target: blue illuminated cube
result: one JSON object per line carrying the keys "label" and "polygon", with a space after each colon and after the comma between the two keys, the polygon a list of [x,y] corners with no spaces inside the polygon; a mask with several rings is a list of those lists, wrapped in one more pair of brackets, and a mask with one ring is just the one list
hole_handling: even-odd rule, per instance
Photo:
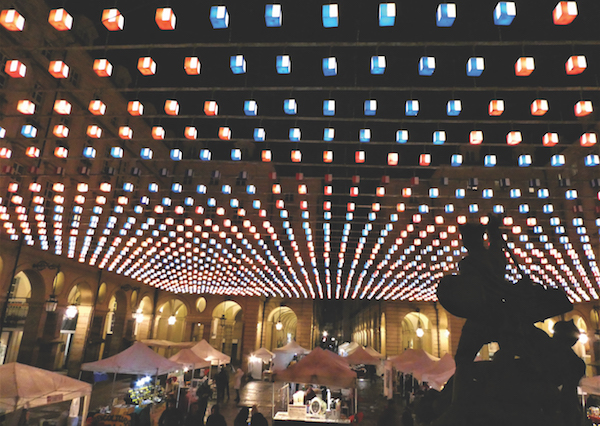
{"label": "blue illuminated cube", "polygon": [[212,198],[212,197],[207,200],[207,205],[210,207],[215,207],[217,203],[215,198]]}
{"label": "blue illuminated cube", "polygon": [[591,167],[600,165],[600,156],[595,154],[591,154],[586,156],[584,161],[586,166]]}
{"label": "blue illuminated cube", "polygon": [[521,196],[521,190],[516,188],[515,189],[511,189],[509,193],[510,194],[510,198],[520,198]]}
{"label": "blue illuminated cube", "polygon": [[323,58],[322,63],[323,75],[326,76],[333,76],[337,75],[337,59],[334,57],[329,57],[327,58]]}
{"label": "blue illuminated cube", "polygon": [[290,74],[291,72],[291,59],[289,55],[280,55],[276,57],[276,69],[278,74]]}
{"label": "blue illuminated cube", "polygon": [[123,185],[123,190],[126,192],[133,192],[134,190],[134,186],[133,184],[129,182],[125,182]]}
{"label": "blue illuminated cube", "polygon": [[183,189],[183,188],[182,184],[178,183],[173,183],[171,189],[172,192],[177,193],[181,193]]}
{"label": "blue illuminated cube", "polygon": [[439,196],[439,188],[430,188],[429,191],[429,197],[432,198],[438,198]]}
{"label": "blue illuminated cube", "polygon": [[175,161],[179,161],[182,160],[182,151],[179,149],[172,149],[170,152],[170,158]]}
{"label": "blue illuminated cube", "polygon": [[427,214],[429,211],[429,206],[425,204],[422,204],[418,206],[418,212],[422,214]]}
{"label": "blue illuminated cube", "polygon": [[465,197],[466,193],[466,191],[464,188],[460,188],[455,190],[455,196],[457,199],[461,199]]}
{"label": "blue illuminated cube", "polygon": [[290,128],[289,131],[289,140],[292,141],[300,141],[301,139],[301,132],[300,128]]}
{"label": "blue illuminated cube", "polygon": [[516,16],[516,4],[513,2],[498,2],[498,3],[494,10],[494,24],[498,26],[507,26],[511,24]]}
{"label": "blue illuminated cube", "polygon": [[408,116],[417,116],[419,111],[419,101],[417,100],[407,100],[405,104],[405,115]]}
{"label": "blue illuminated cube", "polygon": [[445,143],[446,139],[446,132],[444,131],[435,131],[433,134],[433,144],[436,145],[441,145]]}
{"label": "blue illuminated cube", "polygon": [[88,146],[89,147],[85,147],[83,151],[83,155],[84,157],[92,159],[96,157],[96,149]]}
{"label": "blue illuminated cube", "polygon": [[477,213],[479,210],[479,208],[477,204],[470,204],[468,208],[470,214],[471,213]]}
{"label": "blue illuminated cube", "polygon": [[322,6],[322,20],[324,28],[331,28],[338,27],[339,23],[339,17],[338,4],[328,4]]}
{"label": "blue illuminated cube", "polygon": [[382,27],[394,26],[395,22],[396,12],[396,3],[381,3],[379,6],[379,14],[378,18],[379,22],[379,26]]}
{"label": "blue illuminated cube", "polygon": [[379,75],[384,74],[386,67],[386,57],[384,56],[372,56],[371,58],[371,62],[370,66],[371,74]]}
{"label": "blue illuminated cube", "polygon": [[359,138],[360,142],[369,142],[371,139],[371,130],[369,129],[360,129],[359,134]]}
{"label": "blue illuminated cube", "polygon": [[232,198],[230,201],[230,207],[234,208],[238,208],[240,204],[239,205],[239,200],[235,198]]}
{"label": "blue illuminated cube", "polygon": [[565,194],[566,199],[570,200],[577,199],[578,197],[578,195],[577,190],[573,189],[570,189],[566,191]]}
{"label": "blue illuminated cube", "polygon": [[186,197],[184,200],[184,204],[187,206],[193,206],[195,201],[193,197]]}
{"label": "blue illuminated cube", "polygon": [[267,4],[265,7],[265,23],[267,27],[280,27],[282,24],[282,8],[280,4]]}
{"label": "blue illuminated cube", "polygon": [[503,214],[505,210],[503,206],[501,205],[494,205],[493,208],[493,212],[496,214]]}
{"label": "blue illuminated cube", "polygon": [[230,57],[230,68],[234,75],[235,74],[242,74],[246,72],[246,61],[243,55],[236,55]]}
{"label": "blue illuminated cube", "polygon": [[231,160],[236,161],[240,161],[242,158],[242,153],[241,149],[232,149],[231,152]]}
{"label": "blue illuminated cube", "polygon": [[518,157],[518,165],[521,167],[527,167],[531,165],[532,163],[532,159],[531,155],[527,154],[523,154]]}
{"label": "blue illuminated cube", "polygon": [[493,198],[493,190],[491,189],[483,189],[482,192],[482,196],[484,199],[488,199]]}
{"label": "blue illuminated cube", "polygon": [[261,201],[259,200],[253,200],[252,205],[254,209],[260,209],[261,207]]}
{"label": "blue illuminated cube", "polygon": [[485,68],[484,57],[472,57],[467,61],[466,70],[467,76],[477,77],[481,75]]}
{"label": "blue illuminated cube", "polygon": [[551,166],[556,167],[560,167],[565,165],[565,156],[561,154],[556,154],[551,157]]}
{"label": "blue illuminated cube", "polygon": [[171,198],[167,197],[163,197],[161,203],[164,206],[171,206],[172,202]]}
{"label": "blue illuminated cube", "polygon": [[118,159],[123,158],[124,152],[123,148],[119,147],[112,147],[110,153],[113,158],[117,158]]}
{"label": "blue illuminated cube", "polygon": [[221,29],[228,28],[229,22],[229,15],[226,6],[212,6],[210,10],[210,20],[212,25],[214,29]]}
{"label": "blue illuminated cube", "polygon": [[326,128],[324,129],[324,133],[323,140],[326,141],[332,141],[334,140],[335,130],[334,128]]}
{"label": "blue illuminated cube", "polygon": [[453,213],[454,211],[454,205],[452,204],[446,204],[444,208],[445,213]]}
{"label": "blue illuminated cube", "polygon": [[200,154],[199,158],[204,161],[210,161],[212,156],[212,154],[210,150],[206,149],[202,149],[200,152]]}
{"label": "blue illuminated cube", "polygon": [[450,116],[459,116],[462,110],[462,104],[461,100],[451,100],[447,102],[447,115]]}
{"label": "blue illuminated cube", "polygon": [[519,211],[521,214],[525,214],[529,212],[530,211],[529,206],[528,204],[520,204],[519,207]]}
{"label": "blue illuminated cube", "polygon": [[491,154],[484,156],[484,166],[487,167],[494,167],[497,163],[497,159],[496,155]]}
{"label": "blue illuminated cube", "polygon": [[247,194],[254,194],[256,193],[256,189],[255,185],[247,185],[246,190]]}
{"label": "blue illuminated cube", "polygon": [[159,185],[156,183],[150,183],[148,186],[148,190],[151,192],[155,193],[158,192],[159,188]]}
{"label": "blue illuminated cube", "polygon": [[21,129],[21,133],[24,137],[29,138],[35,138],[37,135],[37,128],[34,126],[30,124],[25,124],[27,125],[23,125]]}
{"label": "blue illuminated cube", "polygon": [[244,103],[244,112],[246,116],[255,116],[257,115],[258,107],[257,102],[254,100],[245,100]]}
{"label": "blue illuminated cube", "polygon": [[434,73],[435,69],[435,58],[433,57],[421,57],[419,61],[418,69],[419,75],[424,76],[430,76]]}
{"label": "blue illuminated cube", "polygon": [[438,5],[436,16],[436,25],[439,27],[451,27],[456,19],[456,5],[453,3],[443,3]]}
{"label": "blue illuminated cube", "polygon": [[284,100],[284,112],[289,115],[295,115],[297,112],[297,104],[295,99],[288,99]]}
{"label": "blue illuminated cube", "polygon": [[463,156],[460,154],[453,154],[451,158],[451,166],[456,167],[462,165],[463,160]]}
{"label": "blue illuminated cube", "polygon": [[254,139],[255,141],[260,142],[265,141],[266,135],[265,129],[263,128],[255,128],[253,133]]}
{"label": "blue illuminated cube", "polygon": [[323,103],[323,115],[328,116],[334,116],[335,114],[335,100],[324,100]]}
{"label": "blue illuminated cube", "polygon": [[538,197],[543,199],[548,198],[550,194],[549,195],[549,190],[545,188],[540,188],[542,189],[538,189],[537,193]]}
{"label": "blue illuminated cube", "polygon": [[346,220],[349,221],[353,220],[353,213],[349,212],[347,213],[346,214]]}
{"label": "blue illuminated cube", "polygon": [[550,214],[554,212],[554,208],[552,204],[545,204],[543,207],[543,212],[546,214]]}
{"label": "blue illuminated cube", "polygon": [[364,103],[364,115],[368,116],[372,116],[376,115],[377,107],[377,101],[375,100],[366,100]]}
{"label": "blue illuminated cube", "polygon": [[397,143],[401,143],[403,144],[408,142],[409,136],[408,130],[398,130],[396,133],[396,141]]}
{"label": "blue illuminated cube", "polygon": [[142,148],[140,152],[140,156],[142,159],[149,160],[153,158],[153,151],[149,148],[145,147],[147,148]]}
{"label": "blue illuminated cube", "polygon": [[6,129],[2,127],[0,127],[0,139],[1,139],[5,138],[6,134]]}

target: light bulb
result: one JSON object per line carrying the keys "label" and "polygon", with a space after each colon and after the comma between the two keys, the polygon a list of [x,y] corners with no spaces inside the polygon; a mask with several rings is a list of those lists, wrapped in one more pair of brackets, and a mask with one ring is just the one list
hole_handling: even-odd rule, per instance
{"label": "light bulb", "polygon": [[168,318],[168,324],[170,325],[174,325],[176,322],[176,317],[172,315]]}
{"label": "light bulb", "polygon": [[283,326],[281,322],[279,321],[278,321],[275,326],[276,330],[280,331],[281,329],[282,331]]}
{"label": "light bulb", "polygon": [[68,319],[73,319],[77,316],[78,310],[76,306],[72,305],[71,305],[67,307],[65,314]]}
{"label": "light bulb", "polygon": [[416,331],[416,335],[420,338],[422,338],[424,335],[424,330],[420,327],[418,327]]}

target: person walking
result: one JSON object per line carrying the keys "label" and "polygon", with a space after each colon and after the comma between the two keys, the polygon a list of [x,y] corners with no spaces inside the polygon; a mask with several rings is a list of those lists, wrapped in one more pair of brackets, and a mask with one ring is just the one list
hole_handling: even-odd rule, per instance
{"label": "person walking", "polygon": [[220,408],[218,404],[216,404],[211,407],[211,416],[210,414],[207,420],[206,425],[207,426],[227,426],[225,418],[223,416],[220,412]]}
{"label": "person walking", "polygon": [[249,408],[247,407],[242,407],[234,420],[233,426],[248,426]]}
{"label": "person walking", "polygon": [[242,385],[242,381],[244,374],[243,370],[242,369],[238,367],[235,374],[234,379],[234,388],[236,392],[236,397],[235,402],[238,403],[240,402],[240,390]]}
{"label": "person walking", "polygon": [[229,378],[228,367],[224,366],[222,370],[223,377],[222,381],[223,379],[224,395],[226,392],[227,396],[227,398],[228,402],[230,398],[229,383]]}
{"label": "person walking", "polygon": [[198,408],[198,412],[202,420],[201,426],[204,426],[204,420],[209,399],[212,393],[207,379],[200,383],[197,389],[196,394],[198,398],[197,402]]}
{"label": "person walking", "polygon": [[224,397],[225,387],[225,376],[224,367],[222,367],[215,377],[215,381],[217,389],[217,401],[218,403],[223,401]]}

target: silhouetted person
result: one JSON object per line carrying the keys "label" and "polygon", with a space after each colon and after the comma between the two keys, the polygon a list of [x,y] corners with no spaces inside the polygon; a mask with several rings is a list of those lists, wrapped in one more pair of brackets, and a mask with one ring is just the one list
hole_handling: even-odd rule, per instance
{"label": "silhouetted person", "polygon": [[212,392],[211,391],[209,383],[208,385],[208,380],[203,380],[199,385],[196,392],[198,399],[197,403],[198,407],[198,411],[202,419],[202,425],[204,425],[204,419],[206,412],[208,401],[210,397]]}
{"label": "silhouetted person", "polygon": [[234,420],[233,426],[248,426],[249,408],[247,407],[242,407]]}
{"label": "silhouetted person", "polygon": [[227,426],[225,419],[221,413],[220,414],[220,409],[218,404],[216,404],[212,406],[211,410],[211,414],[208,418],[206,422],[206,426]]}
{"label": "silhouetted person", "polygon": [[381,414],[377,422],[377,426],[398,426],[400,425],[396,408],[394,401],[390,398],[386,407]]}
{"label": "silhouetted person", "polygon": [[235,398],[236,403],[240,401],[240,390],[242,385],[242,381],[244,374],[243,370],[241,368],[237,368],[234,378],[234,388],[236,392],[236,400]]}
{"label": "silhouetted person", "polygon": [[169,399],[167,402],[167,406],[161,415],[158,422],[159,426],[183,426],[184,421],[183,416],[176,406],[176,401]]}
{"label": "silhouetted person", "polygon": [[257,405],[253,405],[252,410],[252,415],[251,419],[250,426],[268,426],[268,423],[266,419],[258,410],[258,409]]}

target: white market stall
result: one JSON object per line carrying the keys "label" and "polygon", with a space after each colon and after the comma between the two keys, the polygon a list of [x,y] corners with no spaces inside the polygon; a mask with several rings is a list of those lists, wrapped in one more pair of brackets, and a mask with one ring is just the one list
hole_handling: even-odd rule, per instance
{"label": "white market stall", "polygon": [[357,365],[361,364],[368,365],[376,365],[380,364],[381,360],[375,357],[370,354],[364,349],[362,347],[358,347],[350,354],[344,358],[343,358],[348,364],[353,365]]}
{"label": "white market stall", "polygon": [[207,341],[203,339],[189,349],[199,357],[208,361],[211,361],[212,365],[218,365],[229,364],[231,361],[231,357],[219,351],[211,346]]}
{"label": "white market stall", "polygon": [[304,355],[309,353],[310,351],[300,346],[297,342],[293,340],[285,346],[273,350],[274,355],[273,362],[273,371],[281,370],[285,369],[294,358],[294,357]]}
{"label": "white market stall", "polygon": [[368,346],[364,348],[369,354],[375,357],[383,360],[384,358],[385,360],[385,356],[384,356],[373,348],[374,347]]}
{"label": "white market stall", "polygon": [[432,388],[440,392],[449,379],[454,375],[456,368],[455,359],[448,353],[447,353],[429,369],[423,372],[418,372],[413,375],[418,381],[426,382]]}
{"label": "white market stall", "polygon": [[193,351],[190,348],[180,350],[177,354],[170,357],[169,360],[187,367],[192,370],[203,368],[210,367],[211,361],[200,357]]}
{"label": "white market stall", "polygon": [[89,407],[92,385],[54,372],[14,362],[0,365],[0,412],[10,413],[19,411],[24,408],[31,408],[71,400],[78,402],[72,403],[72,417],[77,416],[79,409],[79,398],[84,398],[82,409],[82,420],[86,418]]}
{"label": "white market stall", "polygon": [[338,354],[342,356],[347,356],[351,354],[353,352],[359,347],[361,347],[362,346],[355,342],[346,342],[338,346]]}
{"label": "white market stall", "polygon": [[263,366],[268,365],[267,371],[271,371],[271,363],[275,354],[263,347],[259,349],[251,354],[248,360],[248,373],[253,378],[257,380],[261,380],[263,376]]}

